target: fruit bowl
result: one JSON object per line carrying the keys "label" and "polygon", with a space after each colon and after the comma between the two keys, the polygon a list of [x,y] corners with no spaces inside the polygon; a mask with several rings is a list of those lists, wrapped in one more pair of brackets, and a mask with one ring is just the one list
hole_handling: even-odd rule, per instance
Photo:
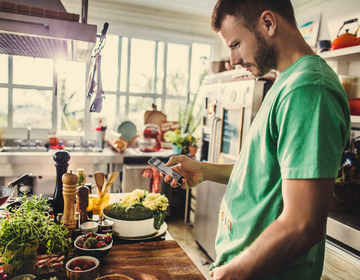
{"label": "fruit bowl", "polygon": [[104,208],[102,213],[105,218],[106,219],[114,221],[114,236],[129,238],[150,236],[156,233],[158,231],[154,227],[154,218],[149,219],[132,221],[116,219],[111,217],[107,216],[108,211],[113,205],[112,203]]}
{"label": "fruit bowl", "polygon": [[[75,249],[76,253],[80,256],[91,256],[96,258],[99,260],[101,260],[108,254],[112,247],[113,243],[112,237],[110,235],[111,241],[106,242],[100,237],[104,237],[103,238],[110,236],[108,235],[102,234],[98,234],[88,233],[90,234],[80,236],[75,239],[74,244]],[[90,247],[90,248],[86,246],[82,246],[81,243],[82,243],[84,238],[91,236],[91,235],[94,236],[95,240],[96,238],[100,239],[94,243],[92,243],[96,245]],[[97,247],[98,242],[99,242],[101,241],[105,242],[106,243],[99,246],[105,246],[103,247]]]}
{"label": "fruit bowl", "polygon": [[[79,256],[81,257],[76,257],[70,260],[66,263],[66,276],[71,280],[80,280],[78,279],[95,280],[99,275],[99,265],[100,263],[98,259],[94,257],[88,256]],[[84,266],[86,263],[87,267],[85,269]]]}

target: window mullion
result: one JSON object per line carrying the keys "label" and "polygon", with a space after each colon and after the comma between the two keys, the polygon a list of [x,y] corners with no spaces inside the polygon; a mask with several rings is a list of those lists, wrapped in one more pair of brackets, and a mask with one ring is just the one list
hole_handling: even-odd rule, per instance
{"label": "window mullion", "polygon": [[192,53],[192,44],[190,44],[189,47],[188,65],[188,71],[187,88],[187,99],[189,102],[190,94],[190,85],[191,69]]}
{"label": "window mullion", "polygon": [[131,54],[131,42],[132,38],[130,37],[128,37],[128,55],[127,60],[128,58],[127,65],[127,70],[128,76],[127,74],[126,89],[126,104],[125,111],[126,109],[125,115],[127,119],[129,115],[129,103],[130,105],[129,99],[130,91],[129,93],[130,81],[130,72]]}
{"label": "window mullion", "polygon": [[155,42],[155,46],[154,63],[154,67],[155,67],[154,71],[153,88],[152,93],[156,93],[156,89],[157,73],[157,65],[158,49],[158,41]]}
{"label": "window mullion", "polygon": [[164,74],[163,75],[163,83],[162,90],[161,109],[164,113],[165,109],[165,104],[167,96],[166,86],[167,72],[167,56],[168,46],[168,42],[164,42],[164,49],[163,70]]}
{"label": "window mullion", "polygon": [[13,56],[9,55],[8,58],[8,128],[12,128],[13,126],[13,83]]}
{"label": "window mullion", "polygon": [[57,70],[57,63],[59,63],[55,60],[54,59],[53,68],[53,95],[52,114],[52,130],[56,132],[56,130],[57,132],[59,127],[58,124],[58,74],[56,68]]}

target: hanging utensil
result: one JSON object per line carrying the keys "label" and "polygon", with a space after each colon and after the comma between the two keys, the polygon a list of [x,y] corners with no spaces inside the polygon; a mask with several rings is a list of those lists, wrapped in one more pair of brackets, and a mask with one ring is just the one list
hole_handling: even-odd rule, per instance
{"label": "hanging utensil", "polygon": [[96,54],[96,61],[97,81],[97,92],[95,97],[90,107],[90,112],[97,112],[97,113],[101,112],[102,108],[102,101],[104,97],[104,93],[102,89],[101,74],[100,68],[101,66],[101,56],[100,54]]}

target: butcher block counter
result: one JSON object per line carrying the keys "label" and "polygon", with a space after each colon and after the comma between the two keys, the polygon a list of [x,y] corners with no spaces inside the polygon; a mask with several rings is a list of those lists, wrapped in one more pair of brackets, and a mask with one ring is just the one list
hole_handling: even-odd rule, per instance
{"label": "butcher block counter", "polygon": [[111,250],[101,263],[100,270],[100,276],[115,274],[122,274],[137,280],[188,279],[186,280],[199,279],[206,279],[181,247],[173,240],[166,240],[164,241],[149,242],[118,245],[114,244]]}

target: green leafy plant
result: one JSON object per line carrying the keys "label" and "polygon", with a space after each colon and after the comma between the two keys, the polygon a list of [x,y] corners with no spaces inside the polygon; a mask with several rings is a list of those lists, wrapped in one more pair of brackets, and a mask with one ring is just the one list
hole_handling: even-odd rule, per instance
{"label": "green leafy plant", "polygon": [[68,230],[61,225],[58,225],[51,221],[50,213],[48,213],[49,207],[46,198],[35,195],[29,198],[25,197],[21,199],[21,204],[9,218],[4,218],[0,220],[0,255],[1,259],[6,265],[6,272],[12,275],[25,273],[27,268],[36,266],[36,259],[34,253],[38,246],[46,248],[48,254],[55,253],[65,255],[71,250],[71,239],[66,237]]}

